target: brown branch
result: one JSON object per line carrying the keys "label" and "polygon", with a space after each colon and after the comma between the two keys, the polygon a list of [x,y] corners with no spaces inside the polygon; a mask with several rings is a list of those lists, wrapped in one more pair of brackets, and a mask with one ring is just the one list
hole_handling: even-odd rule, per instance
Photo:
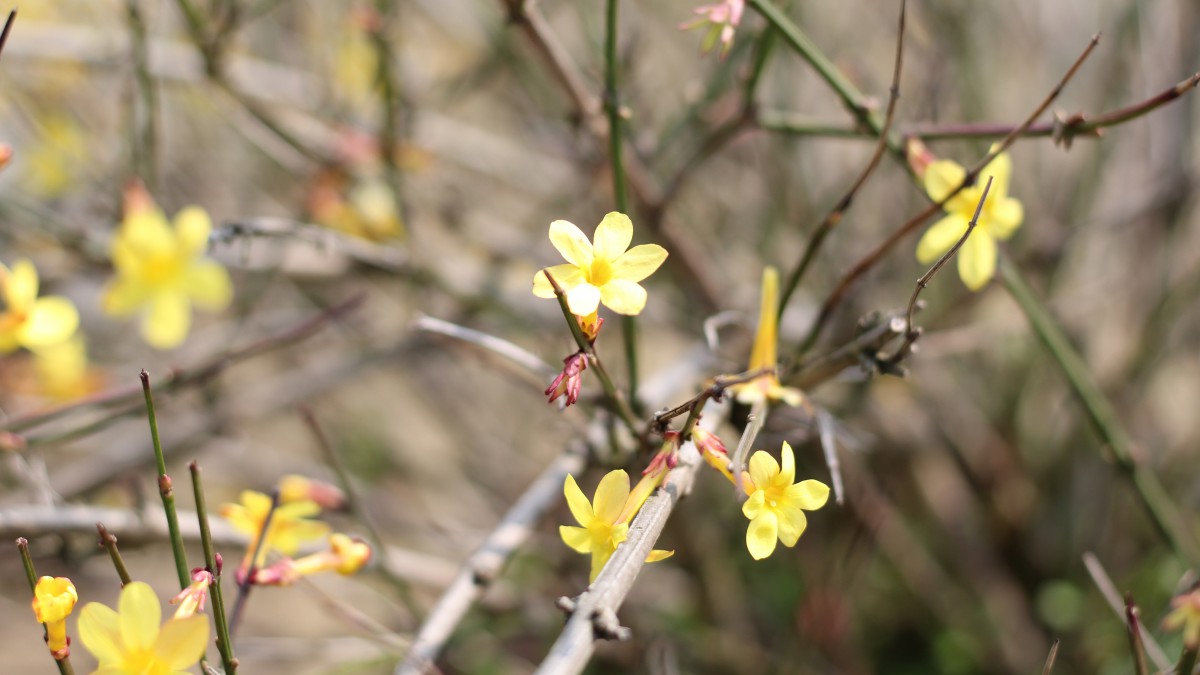
{"label": "brown branch", "polygon": [[0,34],[0,53],[1,55],[8,39],[17,14],[17,9],[13,8],[10,12],[5,23],[3,30]]}

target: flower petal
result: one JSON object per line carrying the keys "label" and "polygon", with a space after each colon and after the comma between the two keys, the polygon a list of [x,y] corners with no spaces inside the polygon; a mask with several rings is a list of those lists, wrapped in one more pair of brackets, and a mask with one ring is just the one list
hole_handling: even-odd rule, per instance
{"label": "flower petal", "polygon": [[16,262],[8,273],[2,277],[5,303],[10,311],[23,311],[33,304],[37,297],[39,283],[36,269],[32,262],[26,259],[21,259]]}
{"label": "flower petal", "polygon": [[205,210],[197,206],[189,206],[176,213],[174,224],[179,248],[193,256],[207,251],[209,237],[212,229],[211,219]]}
{"label": "flower petal", "polygon": [[36,300],[20,329],[18,338],[24,346],[34,348],[61,343],[70,337],[79,325],[79,315],[74,305],[68,299],[58,296],[49,296]]}
{"label": "flower petal", "polygon": [[1003,198],[993,203],[989,212],[989,218],[987,222],[987,231],[995,238],[1001,240],[1007,240],[1023,222],[1024,213],[1022,203],[1015,198]]}
{"label": "flower petal", "polygon": [[647,293],[641,285],[633,281],[621,279],[613,279],[600,288],[600,298],[603,304],[619,314],[630,316],[637,315],[644,309],[647,298]]}
{"label": "flower petal", "polygon": [[928,265],[936,260],[953,246],[964,233],[968,225],[968,219],[957,213],[949,213],[930,227],[921,238],[918,244],[916,254],[919,263]]}
{"label": "flower petal", "polygon": [[201,259],[188,266],[185,275],[185,283],[188,294],[193,302],[201,308],[214,311],[224,309],[230,302],[233,294],[230,278],[225,268],[219,263],[210,259]]}
{"label": "flower petal", "polygon": [[588,316],[596,311],[601,299],[601,290],[590,283],[582,282],[577,285],[567,292],[568,307],[572,313],[581,316]]}
{"label": "flower petal", "polygon": [[591,265],[593,258],[593,248],[586,236],[576,225],[564,220],[556,220],[551,223],[549,231],[549,237],[552,243],[561,255],[569,262],[577,266],[585,268]]}
{"label": "flower petal", "polygon": [[[758,323],[748,367],[748,371],[766,368],[774,369],[777,364],[777,351],[778,329],[777,321],[778,299],[778,271],[772,266],[765,266],[763,272]],[[775,382],[776,377],[772,374],[768,376],[771,382]]]}
{"label": "flower petal", "polygon": [[118,276],[109,283],[104,292],[102,302],[103,311],[110,315],[119,317],[130,315],[147,303],[149,298],[146,286],[126,277]]}
{"label": "flower petal", "polygon": [[80,637],[88,651],[98,660],[101,666],[121,661],[122,652],[120,639],[119,618],[117,612],[106,606],[96,602],[90,602],[82,609],[78,622],[78,629]]}
{"label": "flower petal", "polygon": [[795,473],[795,461],[793,449],[788,442],[784,441],[781,448],[782,467],[779,475],[775,477],[774,484],[786,487],[790,487],[794,481]]}
{"label": "flower petal", "polygon": [[572,549],[580,553],[590,553],[592,549],[592,540],[588,530],[580,527],[561,525],[559,529],[560,536],[565,544]]}
{"label": "flower petal", "polygon": [[154,652],[158,659],[171,670],[182,670],[195,664],[206,651],[209,634],[208,618],[200,613],[187,618],[169,620],[162,627],[154,646]]}
{"label": "flower petal", "polygon": [[564,484],[564,495],[568,506],[573,516],[578,523],[586,528],[596,518],[591,504],[583,493],[572,475],[568,474]]}
{"label": "flower petal", "polygon": [[981,230],[977,227],[958,252],[958,268],[960,276],[966,286],[973,291],[977,291],[983,288],[994,276],[997,257],[997,249],[994,239],[986,232]]}
{"label": "flower petal", "polygon": [[[989,178],[992,178],[992,186],[989,192],[989,200],[996,198],[1004,198],[1008,196],[1012,169],[1011,157],[1006,151],[996,157],[985,167],[981,171],[978,183],[980,189],[987,184]],[[995,144],[989,150],[995,149]]]}
{"label": "flower petal", "polygon": [[152,649],[158,635],[161,619],[161,607],[159,599],[152,588],[147,583],[134,581],[128,584],[121,591],[118,604],[119,619],[118,623],[122,645],[126,653]]}
{"label": "flower petal", "polygon": [[782,543],[788,547],[794,546],[806,528],[807,521],[803,510],[790,504],[786,504],[777,510],[779,531],[778,536]]}
{"label": "flower petal", "polygon": [[626,252],[632,240],[633,228],[631,221],[627,215],[616,211],[606,214],[596,229],[593,239],[594,243],[593,253],[597,259],[614,261]]}
{"label": "flower petal", "polygon": [[[565,292],[569,292],[573,288],[583,282],[584,278],[583,271],[574,264],[567,263],[550,267],[547,271]],[[554,298],[555,294],[552,286],[541,269],[534,275],[533,294],[538,297],[545,298]]]}
{"label": "flower petal", "polygon": [[606,548],[594,550],[592,553],[590,574],[589,575],[589,583],[594,582],[603,568],[615,551],[615,547],[604,547]]}
{"label": "flower petal", "polygon": [[763,490],[756,489],[742,505],[742,512],[748,519],[752,520],[758,516],[764,508],[766,492]]}
{"label": "flower petal", "polygon": [[751,476],[751,480],[758,489],[762,489],[771,484],[772,480],[779,474],[781,469],[775,458],[765,451],[759,450],[754,453],[749,462],[749,471]]}
{"label": "flower petal", "polygon": [[749,525],[746,537],[747,548],[753,558],[757,560],[763,559],[771,555],[775,549],[779,531],[777,518],[774,512],[765,508]]}
{"label": "flower petal", "polygon": [[633,247],[612,262],[612,271],[614,278],[618,278],[636,282],[643,280],[658,269],[668,256],[667,250],[656,244],[644,244]]}
{"label": "flower petal", "polygon": [[645,561],[647,563],[657,562],[668,558],[674,555],[675,550],[659,550],[655,549],[649,553]]}
{"label": "flower petal", "polygon": [[799,508],[811,511],[819,509],[827,503],[830,489],[827,485],[818,480],[810,479],[791,486],[787,489],[784,500],[790,505],[795,504]]}
{"label": "flower petal", "polygon": [[598,485],[593,502],[595,517],[598,521],[611,525],[615,524],[624,507],[630,491],[629,475],[623,470],[615,470],[607,474]]}
{"label": "flower petal", "polygon": [[926,193],[935,202],[940,202],[953,192],[962,182],[966,175],[966,168],[951,160],[937,160],[927,165],[924,177],[924,185]]}
{"label": "flower petal", "polygon": [[176,347],[184,341],[190,329],[191,314],[190,305],[186,294],[174,292],[161,292],[152,297],[149,309],[143,317],[141,325],[141,332],[147,343],[156,348],[164,350]]}

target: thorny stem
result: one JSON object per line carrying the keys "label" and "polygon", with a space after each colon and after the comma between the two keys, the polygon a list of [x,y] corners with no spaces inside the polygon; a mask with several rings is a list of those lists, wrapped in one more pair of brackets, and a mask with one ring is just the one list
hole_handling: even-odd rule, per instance
{"label": "thorny stem", "polygon": [[1000,275],[1005,287],[1024,313],[1038,336],[1071,385],[1095,428],[1108,447],[1117,465],[1130,481],[1163,537],[1186,564],[1192,565],[1200,561],[1196,544],[1185,521],[1155,474],[1138,461],[1139,451],[1119,420],[1118,415],[1093,379],[1086,365],[1052,317],[1025,281],[1017,267],[1004,255],[999,260]]}
{"label": "thorny stem", "polygon": [[878,134],[878,141],[871,159],[847,192],[833,207],[813,232],[801,258],[793,269],[784,285],[778,308],[778,316],[781,318],[793,294],[826,238],[840,222],[859,191],[881,162],[883,155],[889,146],[890,133],[899,96],[899,86],[903,63],[903,51],[906,17],[906,0],[901,0],[892,80],[884,122]]}
{"label": "thorny stem", "polygon": [[823,304],[817,318],[797,350],[797,357],[801,356],[813,346],[834,311],[844,298],[853,284],[879,261],[893,246],[942,209],[944,204],[970,185],[974,184],[981,171],[1001,153],[1005,151],[1054,101],[1090,55],[1098,44],[1100,35],[1093,36],[1088,45],[1059,82],[1020,126],[1014,129],[984,157],[966,172],[960,185],[949,193],[941,200],[928,206],[905,223],[854,265],[842,278]]}
{"label": "thorny stem", "polygon": [[636,414],[617,388],[601,362],[593,346],[583,332],[576,317],[571,311],[567,303],[566,294],[547,268],[541,271],[551,284],[558,302],[578,347],[588,358],[589,364],[595,369],[597,376],[615,411],[630,432],[637,437],[639,422]]}
{"label": "thorny stem", "polygon": [[118,576],[120,579],[123,587],[133,581],[121,555],[117,545],[118,541],[116,537],[109,532],[103,523],[97,523],[96,526],[99,537],[99,545],[107,550]]}
{"label": "thorny stem", "polygon": [[171,479],[166,472],[166,466],[158,429],[149,376],[147,370],[142,370],[139,375],[144,395],[147,414],[158,473],[158,487],[167,521],[172,550],[181,590],[189,585],[189,570],[175,507],[175,499]]}
{"label": "thorny stem", "polygon": [[207,509],[200,468],[197,462],[193,461],[188,464],[192,481],[200,535],[207,571],[213,575],[211,590],[213,613],[213,620],[216,630],[216,644],[226,675],[231,675],[237,670],[237,663],[233,655],[229,627],[226,615],[221,583],[222,577],[222,566],[218,564],[210,530]]}
{"label": "thorny stem", "polygon": [[[30,589],[31,595],[36,595],[37,574],[34,564],[28,549],[28,540],[23,537],[19,537],[16,542]],[[61,675],[75,675],[68,656],[65,656],[61,659],[54,659],[57,667]],[[43,639],[46,640],[48,635],[44,626],[44,632]]]}

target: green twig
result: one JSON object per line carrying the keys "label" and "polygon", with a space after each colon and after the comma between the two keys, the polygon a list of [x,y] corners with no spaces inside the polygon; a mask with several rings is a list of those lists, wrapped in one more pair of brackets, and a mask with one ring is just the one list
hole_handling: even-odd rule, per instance
{"label": "green twig", "polygon": [[117,538],[109,532],[103,523],[97,523],[96,526],[99,537],[99,545],[107,550],[123,587],[132,582],[132,579],[117,546]]}
{"label": "green twig", "polygon": [[[1130,593],[1125,594],[1125,614],[1128,637],[1135,671],[1135,675],[1148,675],[1148,667],[1146,659],[1145,647],[1142,641],[1138,610]],[[1181,673],[1186,671],[1177,671]]]}
{"label": "green twig", "polygon": [[1084,408],[1091,422],[1110,449],[1117,466],[1131,483],[1161,534],[1186,564],[1192,565],[1200,561],[1195,541],[1186,523],[1154,473],[1139,462],[1136,446],[1121,424],[1116,412],[1100,390],[1086,365],[1012,262],[1002,254],[999,264],[1000,276],[1005,287],[1023,311],[1037,335],[1062,371]]}
{"label": "green twig", "polygon": [[181,589],[188,587],[190,576],[183,541],[179,527],[171,478],[166,474],[166,466],[158,429],[149,376],[144,368],[139,375],[142,384],[151,436],[158,472],[158,486],[167,520],[172,549]]}
{"label": "green twig", "polygon": [[1200,653],[1200,647],[1185,645],[1182,652],[1175,671],[1176,675],[1192,675],[1195,670],[1197,662],[1197,658]]}
{"label": "green twig", "polygon": [[207,570],[213,575],[211,589],[213,620],[216,630],[216,644],[226,675],[231,675],[236,671],[237,662],[233,655],[229,626],[227,621],[221,584],[222,576],[222,565],[218,564],[210,530],[205,497],[200,468],[197,462],[193,461],[188,464],[192,482],[201,541]]}

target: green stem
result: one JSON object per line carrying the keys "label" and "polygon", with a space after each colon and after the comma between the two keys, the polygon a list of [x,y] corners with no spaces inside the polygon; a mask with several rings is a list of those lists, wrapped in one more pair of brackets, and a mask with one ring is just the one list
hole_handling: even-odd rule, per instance
{"label": "green stem", "polygon": [[1115,411],[1092,378],[1089,370],[1052,317],[1028,285],[1015,265],[1006,256],[1001,256],[999,267],[1003,284],[1025,314],[1034,330],[1067,379],[1097,431],[1108,446],[1117,465],[1132,484],[1159,531],[1186,564],[1196,564],[1200,559],[1194,539],[1184,520],[1155,474],[1138,462],[1136,445],[1122,426]]}
{"label": "green stem", "polygon": [[109,554],[115,569],[122,583],[122,588],[133,581],[118,549],[117,542],[117,538],[109,532],[103,523],[97,523],[97,529],[101,546],[107,550]]}
{"label": "green stem", "polygon": [[1175,671],[1176,675],[1192,675],[1195,669],[1197,662],[1197,658],[1200,653],[1200,648],[1193,646],[1187,646],[1185,645]]}
{"label": "green stem", "polygon": [[167,520],[172,549],[181,590],[189,585],[190,576],[183,541],[179,527],[171,478],[166,474],[166,466],[158,429],[149,376],[146,370],[142,370],[140,374],[153,446],[157,465],[159,490]]}
{"label": "green stem", "polygon": [[189,464],[202,546],[207,570],[213,575],[211,591],[213,619],[217,634],[216,643],[226,675],[232,675],[236,670],[237,664],[233,656],[232,646],[225,609],[221,584],[222,574],[216,560],[216,554],[211,535],[200,466],[194,461]]}

